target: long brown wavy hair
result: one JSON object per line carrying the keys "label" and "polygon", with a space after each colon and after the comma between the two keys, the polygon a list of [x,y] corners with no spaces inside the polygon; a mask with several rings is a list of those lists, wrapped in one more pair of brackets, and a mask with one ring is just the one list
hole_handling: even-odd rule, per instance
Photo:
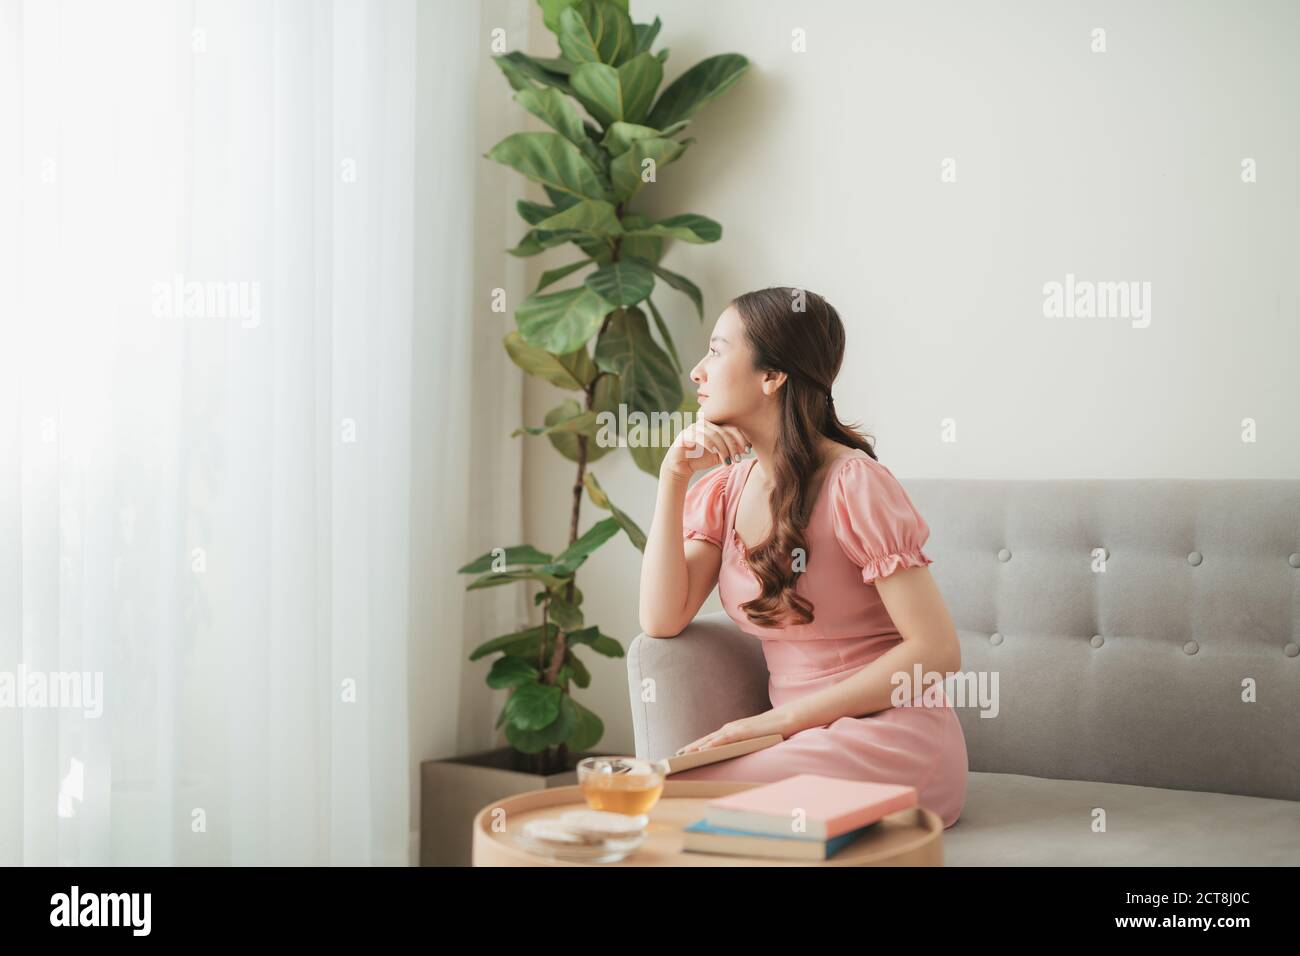
{"label": "long brown wavy hair", "polygon": [[771,627],[805,624],[814,620],[813,604],[794,590],[801,571],[794,570],[796,549],[801,549],[806,561],[812,557],[804,535],[815,499],[815,491],[806,484],[821,464],[815,436],[823,435],[840,444],[865,451],[878,461],[871,439],[840,421],[829,398],[843,359],[846,333],[837,310],[822,297],[811,291],[788,287],[772,287],[742,294],[731,301],[742,320],[757,371],[786,371],[787,380],[779,393],[781,414],[773,466],[773,485],[769,500],[773,524],[768,537],[749,552],[748,563],[762,585],[760,596],[740,606],[758,626]]}

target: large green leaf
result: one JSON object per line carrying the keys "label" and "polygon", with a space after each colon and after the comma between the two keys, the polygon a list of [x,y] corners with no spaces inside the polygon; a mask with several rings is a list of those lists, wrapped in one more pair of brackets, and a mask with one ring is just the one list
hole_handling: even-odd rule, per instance
{"label": "large green leaf", "polygon": [[528,345],[516,330],[505,335],[504,346],[512,361],[519,367],[530,374],[548,381],[561,388],[571,390],[584,389],[595,377],[597,370],[586,347],[564,355],[557,355]]}
{"label": "large green leaf", "polygon": [[554,207],[523,199],[516,201],[516,209],[522,219],[530,225],[535,226],[539,223],[556,214],[559,210]]}
{"label": "large green leaf", "polygon": [[564,674],[567,678],[571,678],[579,688],[586,688],[590,685],[591,676],[584,663],[572,652],[571,648],[566,647],[565,663],[560,670],[560,674]]}
{"label": "large green leaf", "polygon": [[533,56],[532,60],[544,69],[552,73],[561,74],[565,76],[570,74],[573,67],[572,63],[562,57],[543,57]]}
{"label": "large green leaf", "polygon": [[[502,559],[505,566],[546,564],[553,560],[553,556],[530,545],[519,545],[503,549]],[[465,574],[470,573],[479,574],[492,570],[495,553],[490,551],[458,569],[458,573]]]}
{"label": "large green leaf", "polygon": [[[619,396],[618,376],[602,372],[596,382],[590,411],[595,417],[596,424],[600,421],[602,414],[613,414],[617,420]],[[559,431],[548,434],[548,439],[556,450],[567,459],[576,463],[580,460],[579,433],[572,431]],[[616,448],[616,444],[603,445],[598,442],[599,428],[597,424],[586,435],[586,462],[591,463],[597,461]],[[583,412],[577,402],[570,400],[548,414],[547,421],[553,416],[558,420],[563,416],[572,417]]]}
{"label": "large green leaf", "polygon": [[672,339],[665,321],[651,298],[647,298],[646,302],[653,317],[661,339],[667,349],[675,370],[680,376],[684,370]]}
{"label": "large green leaf", "polygon": [[611,517],[596,523],[557,556],[552,564],[548,566],[559,570],[570,568],[575,569],[584,562],[589,555],[621,530],[618,521]]}
{"label": "large green leaf", "polygon": [[674,216],[634,230],[627,230],[630,235],[656,235],[680,239],[693,243],[708,243],[720,240],[722,233],[722,226],[712,219],[693,213],[687,213]]}
{"label": "large green leaf", "polygon": [[560,698],[564,695],[558,686],[532,682],[519,685],[510,698],[507,705],[507,721],[522,730],[539,730],[551,724],[559,714]]}
{"label": "large green leaf", "polygon": [[[623,260],[636,259],[644,262],[657,264],[662,258],[664,252],[665,238],[658,236],[630,236],[625,233],[620,242],[620,255]],[[623,220],[625,231],[628,227],[628,217],[625,213]]]}
{"label": "large green leaf", "polygon": [[574,93],[587,109],[603,126],[608,127],[615,121],[641,124],[649,109],[662,78],[662,65],[650,54],[639,54],[617,68],[604,63],[583,63],[575,67],[570,79]]}
{"label": "large green leaf", "polygon": [[560,231],[532,229],[522,238],[517,246],[507,250],[510,255],[521,257],[526,257],[536,255],[554,246],[577,240],[583,234],[575,230],[568,230]]}
{"label": "large green leaf", "polygon": [[576,146],[594,169],[599,169],[601,161],[600,153],[587,134],[580,115],[570,98],[554,88],[529,88],[515,93],[514,100]]}
{"label": "large green leaf", "polygon": [[[544,632],[541,624],[521,631],[491,639],[475,648],[469,656],[469,660],[477,660],[489,654],[500,651],[509,652],[529,643],[536,645]],[[559,628],[552,623],[548,623],[546,630],[547,636],[553,638],[559,633]]]}
{"label": "large green leaf", "polygon": [[597,627],[593,626],[568,634],[565,641],[569,644],[580,644],[589,646],[602,655],[612,657],[622,657],[624,653],[622,646],[613,638],[599,632]]}
{"label": "large green leaf", "polygon": [[[674,134],[689,124],[688,120],[675,124],[667,130],[661,131],[643,125],[619,121],[612,124],[600,140],[599,144],[608,156],[616,158],[626,152],[637,141],[655,139],[668,139]],[[680,141],[683,148],[696,140],[692,136]]]}
{"label": "large green leaf", "polygon": [[656,138],[662,137],[662,133],[650,127],[632,123],[617,121],[612,124],[604,135],[600,143],[610,156],[616,157],[630,148],[634,142],[641,139]]}
{"label": "large green leaf", "polygon": [[536,681],[540,675],[536,667],[520,657],[507,655],[495,660],[489,673],[485,679],[488,686],[497,689],[513,687],[528,681]]}
{"label": "large green leaf", "polygon": [[635,52],[639,54],[650,50],[662,26],[660,19],[657,15],[652,24],[635,24],[634,29],[636,36]]}
{"label": "large green leaf", "polygon": [[585,199],[549,217],[537,225],[539,229],[562,231],[573,230],[599,236],[608,236],[621,235],[623,231],[615,208],[609,201]]}
{"label": "large green leaf", "polygon": [[645,120],[646,125],[662,129],[673,123],[689,118],[703,106],[724,92],[742,76],[750,64],[746,58],[738,54],[720,54],[696,64],[666,88]]}
{"label": "large green leaf", "polygon": [[571,264],[545,271],[540,279],[536,291],[540,290],[591,263],[591,259],[584,259]]}
{"label": "large green leaf", "polygon": [[636,35],[627,11],[596,0],[581,0],[560,12],[557,40],[564,57],[576,66],[589,62],[610,64],[616,66],[635,54]]}
{"label": "large green leaf", "polygon": [[573,597],[571,603],[576,607],[580,607],[584,599],[581,589],[577,587],[572,578],[568,578],[558,590],[554,591],[540,590],[534,594],[534,605],[539,606],[546,601],[553,599],[560,595],[567,595],[570,585],[572,585]]}
{"label": "large green leaf", "polygon": [[501,572],[492,572],[484,575],[469,584],[465,590],[473,590],[503,586],[521,581],[530,580],[537,581],[548,587],[556,587],[563,583],[561,578],[556,572],[553,564],[546,564],[537,569],[517,569]]}
{"label": "large green leaf", "polygon": [[699,409],[698,399],[693,392],[686,392],[677,410],[683,414],[675,418],[665,416],[662,420],[656,421],[652,419],[649,429],[651,436],[649,441],[644,444],[629,444],[630,454],[638,468],[652,477],[658,477],[664,458],[680,430],[679,425],[683,426],[697,417]]}
{"label": "large green leaf", "polygon": [[547,186],[543,188],[557,211],[581,201],[581,197],[576,196]]}
{"label": "large green leaf", "polygon": [[604,199],[606,195],[597,175],[578,147],[557,133],[540,131],[515,133],[507,137],[492,148],[485,156],[511,167],[531,179],[547,187],[581,198]]}
{"label": "large green leaf", "polygon": [[[597,715],[571,698],[566,696],[575,713],[575,723],[568,737],[567,746],[571,751],[578,753],[589,750],[595,746],[603,736],[604,724]],[[585,683],[578,682],[578,687],[586,687]]]}
{"label": "large green leaf", "polygon": [[610,243],[607,239],[579,233],[574,236],[572,240],[582,251],[598,265],[608,264],[612,260],[613,252]]}
{"label": "large green leaf", "polygon": [[[547,29],[557,34],[560,27],[560,17],[564,9],[573,6],[581,0],[537,0],[542,10],[544,23]],[[626,13],[628,12],[628,0],[607,0]]]}
{"label": "large green leaf", "polygon": [[[664,268],[655,261],[651,261],[641,257],[629,255],[627,258],[649,268],[669,285],[676,290],[686,294],[696,306],[698,316],[701,322],[704,316],[702,292],[695,284],[685,277]],[[626,239],[623,246],[626,250]]]}
{"label": "large green leaf", "polygon": [[508,740],[513,747],[523,753],[538,753],[565,742],[571,738],[578,725],[578,717],[573,707],[571,698],[556,687],[555,690],[560,693],[557,715],[551,723],[540,729],[527,729],[519,727],[512,719],[507,722],[505,731]]}
{"label": "large green leaf", "polygon": [[620,376],[622,401],[631,409],[645,412],[676,410],[682,399],[681,382],[668,357],[653,340],[644,313],[634,307],[616,312],[598,342],[594,357],[598,368],[616,373]]}
{"label": "large green leaf", "polygon": [[595,291],[606,301],[623,307],[635,305],[647,297],[654,289],[654,275],[652,271],[641,264],[633,262],[616,262],[605,266],[586,276],[584,281],[587,286]]}
{"label": "large green leaf", "polygon": [[532,89],[536,83],[555,88],[568,95],[574,94],[565,74],[548,70],[540,63],[522,52],[515,51],[509,53],[492,57],[502,71],[512,88],[516,90]]}
{"label": "large green leaf", "polygon": [[645,534],[633,520],[624,512],[614,506],[603,489],[600,485],[593,472],[587,471],[583,477],[584,485],[592,502],[602,509],[609,510],[637,549],[644,552],[646,541]]}
{"label": "large green leaf", "polygon": [[624,202],[634,196],[645,183],[646,173],[653,170],[656,181],[658,168],[674,161],[685,151],[687,145],[675,140],[657,137],[635,140],[629,149],[613,159],[610,164],[610,178],[613,189],[618,199]]}
{"label": "large green leaf", "polygon": [[582,610],[576,605],[557,597],[552,599],[548,606],[548,617],[556,623],[561,629],[566,631],[581,628],[584,624]]}
{"label": "large green leaf", "polygon": [[580,411],[575,415],[567,415],[570,406],[577,407],[577,403],[567,399],[564,404],[548,413],[545,420],[546,424],[542,427],[521,426],[512,432],[511,438],[526,433],[536,436],[560,433],[591,434],[596,424],[596,413],[591,411]]}
{"label": "large green leaf", "polygon": [[518,257],[527,257],[539,254],[547,248],[539,241],[536,230],[529,230],[516,246],[506,250],[508,254]]}
{"label": "large green leaf", "polygon": [[548,294],[533,293],[521,304],[516,313],[516,319],[521,335],[528,344],[558,354],[571,353],[584,346],[599,329],[605,317],[614,307],[587,286],[583,286]]}

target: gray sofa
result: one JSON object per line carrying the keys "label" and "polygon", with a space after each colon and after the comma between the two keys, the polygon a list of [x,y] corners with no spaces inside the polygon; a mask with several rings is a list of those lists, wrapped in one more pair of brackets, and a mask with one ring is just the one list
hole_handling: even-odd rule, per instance
{"label": "gray sofa", "polygon": [[[957,708],[968,746],[970,772],[966,805],[958,822],[943,833],[946,865],[1300,865],[1300,481],[1084,480],[1024,481],[921,479],[903,482],[930,527],[931,568],[960,634],[963,672],[997,672],[999,712],[983,718],[976,703]],[[701,615],[681,635],[667,640],[638,635],[627,654],[637,755],[657,759],[726,722],[770,708],[761,644],[719,612]],[[656,703],[641,703],[642,680],[655,678]]]}

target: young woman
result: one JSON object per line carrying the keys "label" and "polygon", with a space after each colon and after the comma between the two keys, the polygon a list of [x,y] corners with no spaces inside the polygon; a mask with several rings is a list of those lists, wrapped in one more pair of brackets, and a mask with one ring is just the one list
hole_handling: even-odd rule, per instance
{"label": "young woman", "polygon": [[[861,434],[838,421],[830,391],[843,357],[845,336],[839,314],[823,298],[805,290],[770,288],[741,295],[730,303],[715,325],[706,357],[690,373],[699,390],[700,416],[678,436],[662,464],[656,509],[646,545],[640,587],[640,624],[647,636],[673,638],[692,620],[716,584],[726,612],[742,630],[761,640],[768,668],[771,710],[729,723],[684,747],[683,752],[773,733],[785,738],[779,744],[741,757],[677,773],[673,779],[716,779],[769,782],[802,772],[915,786],[922,806],[939,814],[946,828],[956,822],[964,805],[968,762],[963,730],[941,687],[914,685],[915,668],[944,675],[961,669],[957,633],[928,567],[933,561],[922,550],[930,531],[900,484]],[[897,688],[904,691],[905,707],[891,703]],[[690,485],[694,472],[719,466]]]}

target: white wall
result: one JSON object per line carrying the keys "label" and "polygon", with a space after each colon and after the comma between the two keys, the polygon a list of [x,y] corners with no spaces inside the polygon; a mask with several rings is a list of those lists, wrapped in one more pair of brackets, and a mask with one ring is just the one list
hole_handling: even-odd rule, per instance
{"label": "white wall", "polygon": [[[879,456],[900,477],[1045,478],[1300,478],[1300,316],[1294,279],[1300,272],[1298,4],[1290,3],[907,3],[632,0],[634,20],[665,22],[657,44],[671,47],[666,82],[705,56],[734,50],[752,59],[750,74],[694,119],[695,145],[662,175],[643,209],[656,216],[695,211],[723,223],[723,240],[714,246],[675,245],[664,264],[694,279],[705,292],[706,320],[702,329],[685,298],[666,290],[658,295],[688,368],[702,353],[708,329],[731,295],[767,285],[802,285],[828,297],[848,326],[848,353],[835,393],[839,413],[876,437]],[[580,572],[588,620],[627,644],[637,634],[638,551],[617,538]],[[563,546],[574,467],[541,439],[526,444],[524,503],[529,540],[542,548]],[[1138,329],[1131,318],[1045,318],[1043,286],[1069,274],[1080,280],[1150,282],[1150,324]],[[632,751],[625,663],[587,655],[594,682],[577,696],[607,721],[601,750]],[[646,528],[650,524],[655,482],[618,452],[593,466],[610,497]],[[523,417],[532,425],[564,395],[529,378]],[[541,271],[572,259],[563,249],[529,260],[531,290]],[[532,53],[555,56],[554,40],[534,13]],[[1241,162],[1255,159],[1258,182],[1242,183]],[[941,182],[941,162],[955,158],[957,182]],[[1096,27],[1105,28],[1106,53],[1090,51]],[[806,31],[807,53],[790,49],[796,29]],[[1246,418],[1256,422],[1256,442],[1242,442]],[[953,421],[957,441],[943,441],[944,420]],[[601,516],[586,502],[582,528]]]}

